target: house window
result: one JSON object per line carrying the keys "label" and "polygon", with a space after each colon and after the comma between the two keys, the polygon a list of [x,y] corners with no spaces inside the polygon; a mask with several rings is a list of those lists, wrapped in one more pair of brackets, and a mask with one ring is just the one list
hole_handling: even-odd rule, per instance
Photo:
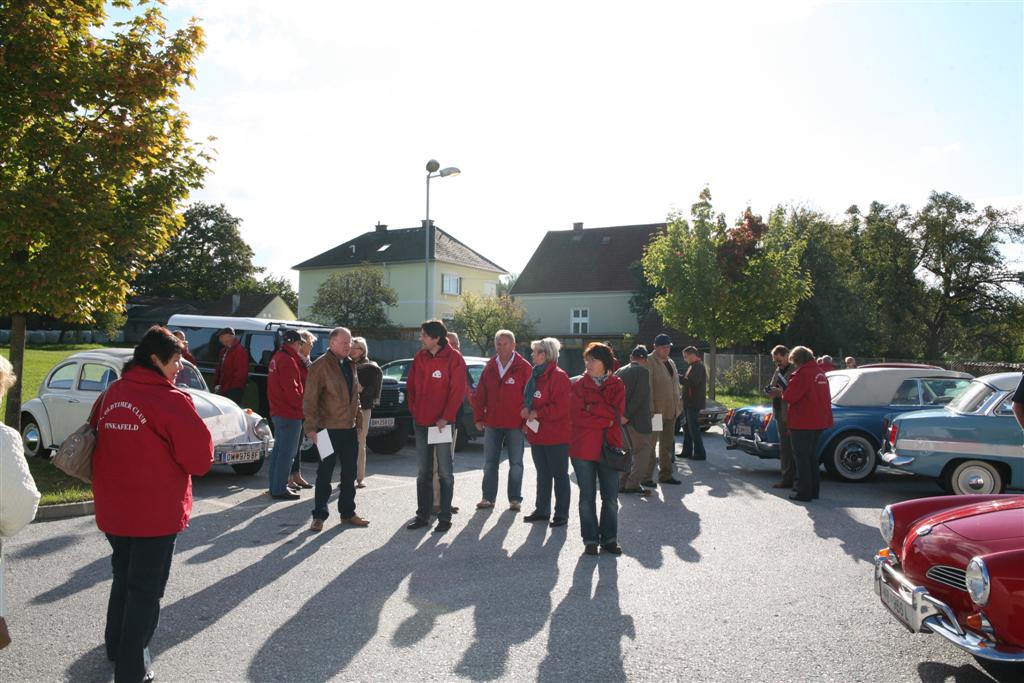
{"label": "house window", "polygon": [[442,291],[444,294],[457,295],[461,294],[461,277],[455,274],[444,273],[442,276]]}
{"label": "house window", "polygon": [[589,333],[589,308],[571,308],[570,327],[570,334],[584,335]]}

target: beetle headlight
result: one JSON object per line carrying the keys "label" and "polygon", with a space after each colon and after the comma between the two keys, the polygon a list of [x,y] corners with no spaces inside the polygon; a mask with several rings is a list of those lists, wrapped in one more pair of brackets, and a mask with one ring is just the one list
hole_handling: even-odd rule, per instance
{"label": "beetle headlight", "polygon": [[254,434],[260,439],[266,441],[272,438],[272,431],[266,418],[262,418],[254,425],[253,430]]}
{"label": "beetle headlight", "polygon": [[400,390],[398,393],[398,400],[399,404],[401,404],[405,402],[405,391]]}
{"label": "beetle headlight", "polygon": [[966,578],[967,590],[972,601],[980,607],[985,607],[989,599],[990,587],[989,575],[985,564],[981,557],[974,557],[968,564],[966,571]]}
{"label": "beetle headlight", "polygon": [[879,528],[881,534],[887,546],[891,543],[894,530],[894,521],[890,506],[886,505],[883,509],[880,515]]}

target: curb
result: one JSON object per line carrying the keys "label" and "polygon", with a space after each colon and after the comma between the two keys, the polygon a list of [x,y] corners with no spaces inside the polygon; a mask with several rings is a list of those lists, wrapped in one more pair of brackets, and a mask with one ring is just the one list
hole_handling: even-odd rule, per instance
{"label": "curb", "polygon": [[94,515],[94,501],[86,501],[62,504],[39,506],[35,519],[35,521],[42,521],[62,519],[74,517]]}

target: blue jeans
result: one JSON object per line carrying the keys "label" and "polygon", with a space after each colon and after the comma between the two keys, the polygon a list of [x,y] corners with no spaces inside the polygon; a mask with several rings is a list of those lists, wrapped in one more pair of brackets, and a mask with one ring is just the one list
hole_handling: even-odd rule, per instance
{"label": "blue jeans", "polygon": [[327,429],[334,452],[319,462],[314,491],[314,507],[312,518],[324,520],[329,516],[327,505],[332,491],[331,481],[336,463],[340,463],[340,471],[338,510],[343,520],[352,517],[355,513],[355,500],[356,490],[355,486],[358,452],[358,439],[356,429]]}
{"label": "blue jeans", "polygon": [[105,632],[105,642],[107,657],[115,660],[115,682],[129,681],[135,683],[143,679],[147,665],[145,652],[158,624],[161,599],[168,579],[177,535],[154,537],[126,537],[106,534],[112,549],[111,559],[113,578],[108,605]]}
{"label": "blue jeans", "polygon": [[551,516],[551,497],[553,484],[555,497],[555,511],[553,515],[557,518],[568,519],[571,494],[571,488],[568,472],[568,444],[559,444],[555,445],[531,445],[531,452],[537,475],[537,487],[535,513]]}
{"label": "blue jeans", "polygon": [[[619,473],[597,461],[591,461],[573,458],[572,462],[580,491],[579,510],[582,538],[585,544],[603,544],[616,542],[619,480]],[[596,507],[596,496],[599,488],[602,502],[599,521]]]}
{"label": "blue jeans", "polygon": [[503,443],[507,449],[509,464],[509,473],[507,485],[508,502],[522,502],[521,492],[523,475],[524,435],[521,429],[507,429],[486,427],[484,437],[484,454],[485,458],[482,489],[484,499],[495,503],[498,490],[498,471]]}
{"label": "blue jeans", "polygon": [[684,440],[682,454],[685,457],[693,456],[699,458],[706,458],[706,453],[702,438],[699,422],[700,409],[687,407],[684,410],[686,425],[684,432]]}
{"label": "blue jeans", "polygon": [[270,495],[282,495],[287,493],[287,484],[293,460],[293,455],[296,451],[302,438],[303,420],[288,418],[280,416],[273,416],[275,442],[269,458],[269,471],[268,476]]}
{"label": "blue jeans", "polygon": [[414,428],[418,468],[417,481],[417,506],[416,517],[422,520],[429,520],[434,503],[433,496],[433,483],[435,455],[437,460],[440,495],[438,520],[451,522],[451,508],[454,486],[452,443],[427,445],[427,427],[416,424]]}

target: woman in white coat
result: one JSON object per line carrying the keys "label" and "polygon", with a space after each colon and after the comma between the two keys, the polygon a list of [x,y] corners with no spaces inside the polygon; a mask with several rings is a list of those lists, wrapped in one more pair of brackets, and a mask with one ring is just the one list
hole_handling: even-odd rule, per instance
{"label": "woman in white coat", "polygon": [[[2,539],[18,532],[34,518],[40,496],[24,456],[21,438],[17,431],[0,422],[0,650],[11,642],[6,622],[2,549]],[[16,380],[11,363],[4,357],[0,355],[0,401]]]}

